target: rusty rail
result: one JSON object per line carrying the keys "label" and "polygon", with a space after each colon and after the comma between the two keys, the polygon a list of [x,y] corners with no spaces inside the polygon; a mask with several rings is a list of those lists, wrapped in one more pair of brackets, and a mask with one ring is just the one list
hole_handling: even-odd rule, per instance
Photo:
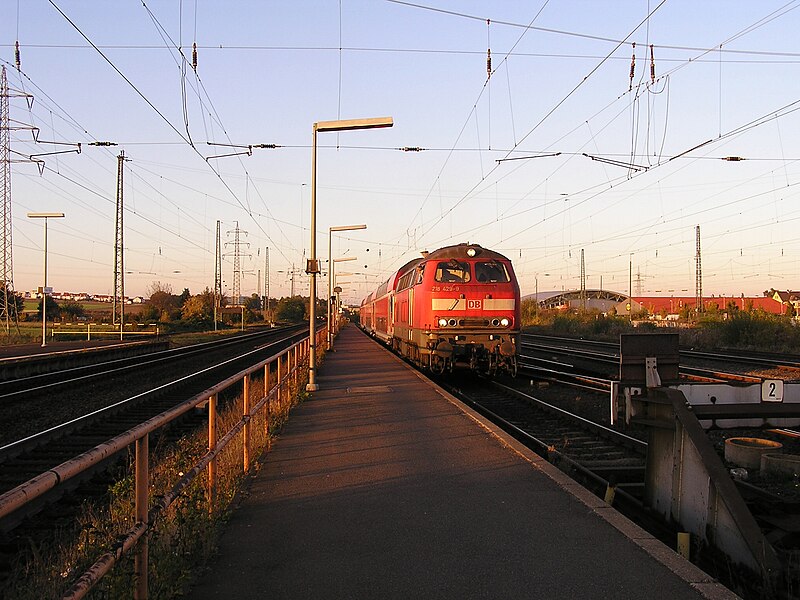
{"label": "rusty rail", "polygon": [[[309,339],[305,338],[286,349],[230,377],[195,396],[78,456],[47,471],[0,496],[0,518],[10,514],[52,489],[133,444],[136,448],[135,501],[135,524],[112,551],[101,556],[75,583],[63,597],[73,600],[83,598],[124,555],[135,549],[135,568],[134,599],[141,600],[147,599],[148,534],[154,522],[193,480],[205,470],[207,474],[207,497],[209,501],[209,511],[213,509],[217,480],[217,456],[239,433],[243,433],[243,471],[247,471],[253,456],[250,444],[250,421],[260,411],[264,410],[267,432],[270,424],[270,405],[274,399],[280,401],[287,396],[292,386],[296,387],[302,371],[308,370]],[[149,498],[148,484],[149,446],[149,434],[203,404],[207,406],[209,439],[207,452],[148,512]],[[217,439],[217,397],[221,392],[241,381],[243,385],[243,416],[222,438]],[[263,396],[251,406],[249,401],[250,379],[252,375],[263,369],[264,383]],[[316,340],[318,347],[326,337],[326,328],[317,331]],[[271,378],[271,366],[276,365],[276,375]]]}

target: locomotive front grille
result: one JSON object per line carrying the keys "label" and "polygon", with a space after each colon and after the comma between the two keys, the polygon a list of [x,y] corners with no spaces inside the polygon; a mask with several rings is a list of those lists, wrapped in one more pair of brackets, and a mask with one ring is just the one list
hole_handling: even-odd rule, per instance
{"label": "locomotive front grille", "polygon": [[471,327],[487,327],[490,325],[490,321],[488,319],[476,318],[462,318],[458,320],[458,326]]}

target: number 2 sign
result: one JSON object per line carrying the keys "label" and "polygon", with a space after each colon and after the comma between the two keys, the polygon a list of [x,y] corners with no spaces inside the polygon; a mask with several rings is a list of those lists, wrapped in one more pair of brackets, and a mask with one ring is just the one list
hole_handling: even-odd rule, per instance
{"label": "number 2 sign", "polygon": [[783,402],[783,380],[774,380],[770,379],[762,381],[762,386],[761,397],[763,402]]}

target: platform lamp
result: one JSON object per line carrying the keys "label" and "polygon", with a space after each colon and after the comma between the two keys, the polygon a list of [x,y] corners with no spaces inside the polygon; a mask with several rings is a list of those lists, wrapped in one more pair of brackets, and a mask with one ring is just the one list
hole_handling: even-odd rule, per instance
{"label": "platform lamp", "polygon": [[[343,286],[347,285],[351,285],[352,282],[348,281],[335,281],[334,293],[336,297],[337,315],[341,313],[342,309],[342,302]],[[341,273],[340,276],[348,275],[350,274]],[[338,319],[337,321],[337,328],[338,326]]]}
{"label": "platform lamp", "polygon": [[315,122],[313,126],[311,199],[310,224],[311,235],[310,244],[310,257],[307,262],[306,272],[310,275],[309,305],[309,377],[306,390],[313,392],[319,389],[316,379],[316,276],[320,271],[316,253],[316,174],[317,152],[317,132],[382,128],[393,127],[393,117],[379,117],[372,118]]}
{"label": "platform lamp", "polygon": [[[328,305],[328,339],[327,350],[332,350],[333,348],[334,329],[331,325],[334,316],[331,307],[330,300],[332,296],[332,288],[334,283],[335,269],[335,263],[339,262],[352,261],[357,260],[357,257],[343,257],[341,258],[329,258]],[[357,227],[360,228],[364,228],[367,226]]]}
{"label": "platform lamp", "polygon": [[335,226],[329,228],[329,238],[328,257],[330,262],[329,269],[328,302],[328,328],[327,349],[331,351],[333,344],[333,335],[331,329],[331,320],[332,316],[330,306],[330,299],[332,295],[333,275],[332,242],[332,233],[342,231],[360,230],[368,228],[366,224],[361,224],[357,225]]}
{"label": "platform lamp", "polygon": [[43,247],[44,261],[44,281],[42,291],[42,347],[46,347],[46,306],[47,284],[47,222],[48,218],[63,218],[65,214],[60,212],[31,212],[27,213],[27,218],[39,218],[44,219],[44,243]]}

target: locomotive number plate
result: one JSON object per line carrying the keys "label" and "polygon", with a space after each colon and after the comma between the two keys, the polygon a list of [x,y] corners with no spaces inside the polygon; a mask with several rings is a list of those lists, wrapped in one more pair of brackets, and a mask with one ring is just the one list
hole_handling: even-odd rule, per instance
{"label": "locomotive number plate", "polygon": [[435,285],[431,287],[431,291],[436,292],[460,292],[460,286],[456,285],[449,285],[441,286]]}

